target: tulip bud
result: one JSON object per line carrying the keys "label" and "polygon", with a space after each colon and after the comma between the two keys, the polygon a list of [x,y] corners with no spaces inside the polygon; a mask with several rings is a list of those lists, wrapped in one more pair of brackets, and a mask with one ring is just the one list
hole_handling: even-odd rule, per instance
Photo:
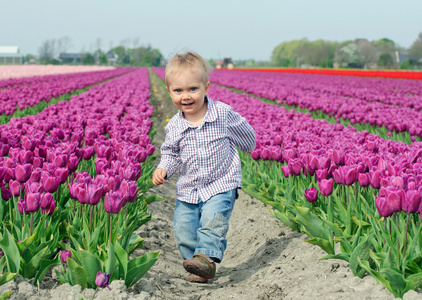
{"label": "tulip bud", "polygon": [[125,203],[122,192],[119,190],[115,191],[110,191],[105,195],[104,204],[104,208],[108,214],[109,213],[118,214],[123,206],[125,205]]}
{"label": "tulip bud", "polygon": [[418,211],[421,201],[421,195],[418,191],[414,190],[407,190],[405,194],[405,197],[403,202],[402,203],[402,210],[408,213],[415,213]]}
{"label": "tulip bud", "polygon": [[101,271],[98,271],[96,276],[95,283],[97,286],[98,287],[104,288],[107,287],[110,291],[111,289],[108,284],[109,284],[109,281],[111,274],[107,274],[106,272],[102,273]]}
{"label": "tulip bud", "polygon": [[334,185],[334,181],[332,179],[326,180],[324,179],[320,181],[319,180],[318,184],[320,191],[320,193],[324,196],[330,196],[332,193]]}
{"label": "tulip bud", "polygon": [[382,175],[383,174],[379,171],[377,170],[371,174],[371,171],[370,174],[370,183],[371,187],[375,189],[379,189],[380,187],[380,183]]}
{"label": "tulip bud", "polygon": [[302,164],[299,159],[291,159],[288,163],[289,168],[292,175],[299,176],[301,174],[302,168],[303,167]]}
{"label": "tulip bud", "polygon": [[67,262],[67,258],[71,257],[72,254],[71,251],[65,250],[61,250],[60,253],[60,259],[62,263],[66,263]]}
{"label": "tulip bud", "polygon": [[148,155],[152,155],[154,153],[155,149],[155,145],[149,144],[148,144],[146,148],[147,154]]}
{"label": "tulip bud", "polygon": [[282,168],[281,169],[283,174],[285,178],[288,178],[289,177],[291,173],[290,174],[290,170],[288,166],[289,165],[284,165],[280,167]]}
{"label": "tulip bud", "polygon": [[29,193],[27,192],[24,197],[26,209],[25,211],[29,213],[30,212],[35,212],[39,210],[41,205],[41,193]]}
{"label": "tulip bud", "polygon": [[49,193],[45,193],[42,195],[41,202],[41,208],[44,209],[50,208],[51,204],[51,203],[53,200],[53,195]]}
{"label": "tulip bud", "polygon": [[251,151],[251,155],[253,160],[259,160],[260,158],[260,150],[258,149],[254,149],[256,150]]}
{"label": "tulip bud", "polygon": [[304,195],[307,201],[311,203],[316,202],[318,199],[318,190],[316,188],[312,187],[313,188],[306,189],[304,193]]}
{"label": "tulip bud", "polygon": [[389,190],[387,196],[387,204],[393,212],[397,212],[401,211],[402,205],[402,201],[403,201],[405,197],[404,192],[403,190]]}
{"label": "tulip bud", "polygon": [[54,193],[58,188],[60,183],[60,179],[58,177],[52,176],[50,177],[46,176],[43,181],[42,183],[45,191],[50,193]]}
{"label": "tulip bud", "polygon": [[358,176],[358,180],[359,184],[361,187],[365,187],[369,186],[369,178],[367,173],[360,173]]}
{"label": "tulip bud", "polygon": [[31,174],[33,168],[31,164],[25,164],[21,165],[17,165],[15,169],[15,174],[16,180],[20,182],[21,183],[25,183],[30,178]]}
{"label": "tulip bud", "polygon": [[316,176],[318,181],[320,181],[324,179],[325,179],[329,178],[327,176],[328,174],[327,169],[318,169],[320,170],[316,170]]}
{"label": "tulip bud", "polygon": [[385,197],[381,196],[376,196],[375,199],[375,204],[377,208],[379,215],[383,217],[388,217],[392,215],[393,213],[393,212],[387,203],[387,199]]}

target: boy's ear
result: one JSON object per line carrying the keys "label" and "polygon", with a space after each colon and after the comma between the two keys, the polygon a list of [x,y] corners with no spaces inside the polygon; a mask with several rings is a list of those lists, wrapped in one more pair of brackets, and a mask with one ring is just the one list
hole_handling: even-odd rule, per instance
{"label": "boy's ear", "polygon": [[207,95],[209,90],[210,82],[208,81],[205,87],[205,95]]}
{"label": "boy's ear", "polygon": [[169,86],[166,86],[166,89],[168,93],[170,93]]}

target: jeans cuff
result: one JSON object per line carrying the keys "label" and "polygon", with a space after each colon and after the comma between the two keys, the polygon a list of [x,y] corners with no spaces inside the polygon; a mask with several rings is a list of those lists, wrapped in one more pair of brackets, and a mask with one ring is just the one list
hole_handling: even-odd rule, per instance
{"label": "jeans cuff", "polygon": [[223,253],[220,251],[213,251],[205,249],[197,249],[196,248],[195,253],[201,253],[206,255],[212,259],[217,263],[219,263],[222,261],[223,257]]}

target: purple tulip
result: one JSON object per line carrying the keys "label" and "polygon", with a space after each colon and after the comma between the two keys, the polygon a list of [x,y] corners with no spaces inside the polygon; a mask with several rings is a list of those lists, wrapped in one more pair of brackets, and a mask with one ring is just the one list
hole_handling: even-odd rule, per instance
{"label": "purple tulip", "polygon": [[311,203],[316,202],[318,199],[318,191],[315,187],[311,187],[313,188],[306,189],[304,193],[304,195],[307,201]]}
{"label": "purple tulip", "polygon": [[316,170],[316,176],[318,181],[320,181],[324,179],[327,179],[328,178],[327,169],[318,169],[320,170]]}
{"label": "purple tulip", "polygon": [[28,214],[28,212],[26,210],[26,204],[24,200],[25,199],[20,199],[17,203],[18,210],[20,214]]}
{"label": "purple tulip", "polygon": [[60,253],[60,259],[62,263],[67,263],[67,258],[70,258],[72,254],[71,251],[65,250],[61,250]]}
{"label": "purple tulip", "polygon": [[289,166],[288,165],[285,165],[281,166],[281,169],[284,177],[287,178],[289,177],[291,173],[290,170]]}
{"label": "purple tulip", "polygon": [[369,186],[370,182],[369,183],[369,178],[367,173],[360,173],[358,176],[358,180],[359,184],[361,187],[365,187]]}
{"label": "purple tulip", "polygon": [[104,204],[104,209],[105,209],[107,213],[118,214],[122,208],[126,203],[125,203],[123,195],[121,191],[117,190],[118,191],[110,191],[105,195]]}
{"label": "purple tulip", "polygon": [[82,148],[82,157],[86,160],[87,160],[91,159],[94,155],[95,154],[94,147],[89,146],[85,146],[87,147]]}
{"label": "purple tulip", "polygon": [[122,192],[123,197],[127,200],[124,201],[128,202],[133,203],[136,199],[137,194],[139,190],[139,189],[136,182],[134,181],[129,181],[123,180],[120,186],[120,189]]}
{"label": "purple tulip", "polygon": [[44,191],[42,184],[38,182],[33,182],[29,181],[25,183],[25,189],[27,192],[36,193],[43,193]]}
{"label": "purple tulip", "polygon": [[402,207],[402,202],[404,201],[405,195],[403,190],[389,190],[387,196],[387,204],[393,212],[400,212]]}
{"label": "purple tulip", "polygon": [[31,213],[29,212],[35,212],[39,210],[41,206],[41,193],[28,193],[28,191],[25,195],[24,199],[25,201],[25,212]]}
{"label": "purple tulip", "polygon": [[55,176],[44,176],[46,177],[42,178],[42,183],[45,191],[50,193],[54,193],[58,188],[60,183],[60,178]]}
{"label": "purple tulip", "polygon": [[51,203],[53,200],[53,195],[47,192],[42,195],[41,202],[41,208],[44,209],[50,208],[51,204]]}
{"label": "purple tulip", "polygon": [[393,212],[387,203],[387,199],[385,197],[381,196],[376,196],[375,199],[375,204],[377,208],[379,215],[383,217],[388,217],[392,215],[393,213]]}
{"label": "purple tulip", "polygon": [[344,177],[344,181],[345,185],[351,186],[349,185],[351,185],[356,181],[357,177],[356,168],[352,167],[347,170],[345,170]]}
{"label": "purple tulip", "polygon": [[84,204],[97,205],[101,199],[103,192],[102,187],[92,183],[88,184],[80,184],[77,189],[77,200],[82,204]]}
{"label": "purple tulip", "polygon": [[68,162],[66,167],[67,167],[70,172],[73,172],[77,170],[79,162],[80,162],[80,158],[75,155],[70,155],[69,158]]}
{"label": "purple tulip", "polygon": [[376,170],[375,172],[371,172],[369,173],[370,177],[370,183],[371,187],[375,189],[379,189],[380,187],[380,183],[382,175],[382,173],[380,171]]}
{"label": "purple tulip", "polygon": [[56,201],[54,200],[52,200],[50,204],[50,207],[46,208],[47,209],[42,209],[43,214],[44,213],[47,213],[50,217],[54,212],[56,204]]}
{"label": "purple tulip", "polygon": [[37,168],[41,168],[43,167],[44,159],[41,157],[34,157],[33,162],[32,164],[34,169]]}
{"label": "purple tulip", "polygon": [[15,174],[16,180],[20,182],[21,183],[25,183],[30,178],[33,167],[31,164],[24,164],[22,165],[17,165],[15,169]]}
{"label": "purple tulip", "polygon": [[421,195],[418,191],[414,190],[407,190],[405,194],[405,197],[402,203],[402,210],[408,213],[415,213],[418,211],[421,201]]}
{"label": "purple tulip", "polygon": [[334,185],[334,181],[332,179],[326,180],[324,179],[320,181],[319,180],[318,184],[320,191],[320,193],[324,196],[330,196],[332,193]]}
{"label": "purple tulip", "polygon": [[257,160],[260,159],[260,151],[259,149],[255,149],[250,153],[251,155],[253,160]]}
{"label": "purple tulip", "polygon": [[344,184],[345,182],[344,183],[344,178],[343,169],[342,168],[335,170],[332,174],[332,176],[334,180],[337,184]]}
{"label": "purple tulip", "polygon": [[34,153],[31,151],[24,150],[20,150],[19,153],[19,161],[22,163],[27,163],[32,164],[34,157]]}
{"label": "purple tulip", "polygon": [[19,196],[21,192],[21,186],[22,186],[20,182],[11,180],[9,182],[9,187],[10,191],[14,197]]}
{"label": "purple tulip", "polygon": [[302,164],[299,159],[292,159],[288,162],[288,166],[290,170],[290,173],[296,176],[299,176],[301,173],[303,165]]}
{"label": "purple tulip", "polygon": [[154,153],[155,149],[155,145],[149,144],[148,144],[146,148],[147,153],[148,155],[152,155]]}
{"label": "purple tulip", "polygon": [[109,282],[111,274],[107,274],[106,272],[102,273],[101,271],[98,271],[96,276],[95,283],[97,286],[98,287],[104,288],[107,287],[110,291],[111,289],[109,286]]}
{"label": "purple tulip", "polygon": [[56,169],[54,174],[58,177],[60,181],[59,181],[61,185],[62,184],[66,182],[69,174],[69,170],[66,168],[60,168],[60,167]]}
{"label": "purple tulip", "polygon": [[1,193],[1,197],[4,201],[8,201],[12,196],[12,194],[9,188],[7,188],[3,186],[0,187]]}

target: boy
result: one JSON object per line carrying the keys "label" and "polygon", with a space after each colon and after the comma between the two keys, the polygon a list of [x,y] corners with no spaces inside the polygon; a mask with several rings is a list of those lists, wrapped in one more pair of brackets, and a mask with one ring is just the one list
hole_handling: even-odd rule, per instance
{"label": "boy", "polygon": [[240,161],[236,146],[243,151],[251,152],[255,147],[255,132],[245,119],[224,103],[211,101],[207,96],[210,84],[208,78],[211,67],[202,57],[192,51],[175,55],[166,66],[165,75],[165,83],[174,105],[179,111],[169,122],[165,128],[166,138],[161,147],[161,161],[154,173],[152,180],[155,185],[163,184],[165,179],[170,178],[179,168],[179,177],[176,186],[177,199],[174,215],[174,229],[179,251],[184,259],[183,266],[190,274],[187,281],[204,283],[215,276],[216,267],[215,263],[221,262],[227,243],[225,236],[228,230],[229,220],[237,195],[237,189],[241,187],[242,176]]}

